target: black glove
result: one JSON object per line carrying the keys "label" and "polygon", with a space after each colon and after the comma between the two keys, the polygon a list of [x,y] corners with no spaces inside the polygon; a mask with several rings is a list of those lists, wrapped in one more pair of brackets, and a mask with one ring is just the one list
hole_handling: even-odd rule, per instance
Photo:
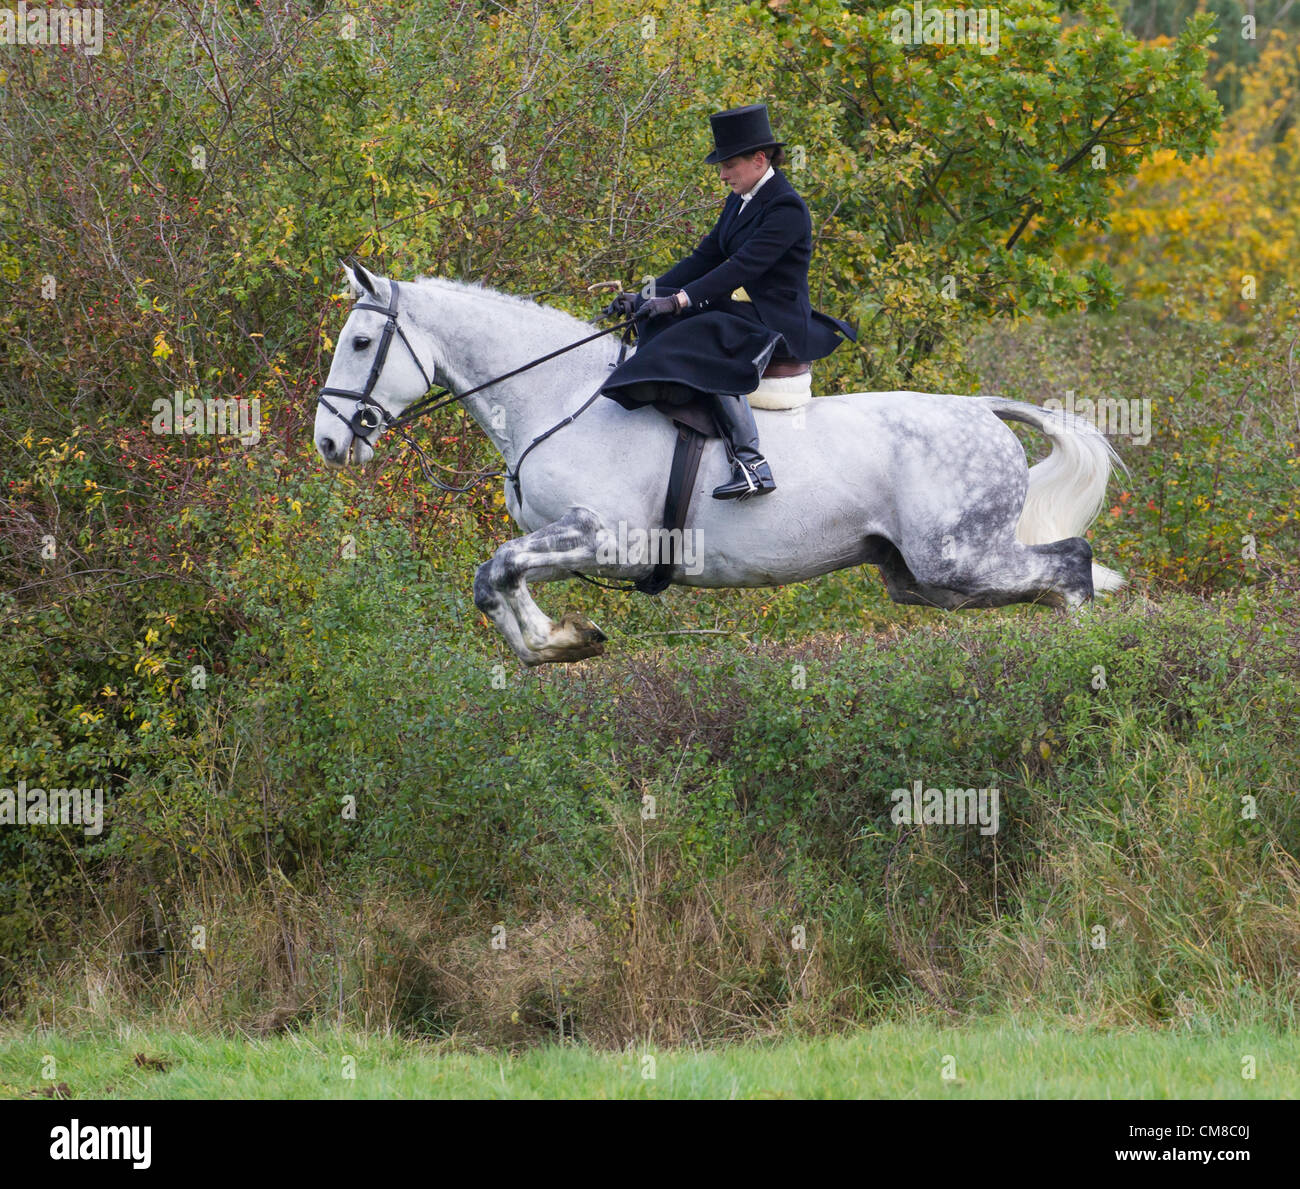
{"label": "black glove", "polygon": [[621,292],[601,314],[605,317],[616,316],[626,318],[634,315],[645,300],[639,293],[631,292]]}
{"label": "black glove", "polygon": [[644,302],[636,312],[635,316],[638,321],[650,318],[680,314],[682,308],[676,296],[655,297]]}

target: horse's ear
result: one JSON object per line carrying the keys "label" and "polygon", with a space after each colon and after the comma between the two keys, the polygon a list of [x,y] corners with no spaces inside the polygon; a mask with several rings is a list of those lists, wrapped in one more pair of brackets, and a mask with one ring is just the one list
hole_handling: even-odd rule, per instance
{"label": "horse's ear", "polygon": [[339,261],[339,265],[343,272],[347,283],[347,294],[352,300],[356,300],[360,295],[362,290],[354,272],[352,257]]}
{"label": "horse's ear", "polygon": [[360,297],[363,293],[368,293],[374,297],[378,296],[376,286],[373,278],[354,258],[350,257],[340,261],[354,298]]}

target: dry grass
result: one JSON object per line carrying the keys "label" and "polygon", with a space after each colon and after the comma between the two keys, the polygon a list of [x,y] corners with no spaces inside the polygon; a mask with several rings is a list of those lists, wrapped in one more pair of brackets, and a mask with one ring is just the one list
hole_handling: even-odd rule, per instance
{"label": "dry grass", "polygon": [[[318,1018],[365,1030],[446,1034],[516,1049],[549,1040],[577,1040],[608,1049],[643,1041],[664,1045],[712,1043],[774,1033],[793,1015],[806,1014],[823,991],[816,930],[808,927],[799,938],[797,901],[770,864],[753,853],[715,875],[693,872],[657,825],[633,817],[611,826],[614,862],[600,899],[577,903],[558,889],[540,896],[542,907],[522,919],[494,921],[481,913],[452,917],[427,904],[375,892],[359,903],[343,901],[322,882],[307,892],[276,874],[251,883],[232,869],[206,875],[173,902],[173,918],[187,923],[165,927],[133,880],[100,900],[102,919],[82,932],[100,938],[51,968],[31,970],[24,995],[32,1024],[82,1030],[146,1016],[180,1029],[234,1028],[252,1035],[271,1034]],[[205,930],[203,949],[191,945],[196,927]]]}

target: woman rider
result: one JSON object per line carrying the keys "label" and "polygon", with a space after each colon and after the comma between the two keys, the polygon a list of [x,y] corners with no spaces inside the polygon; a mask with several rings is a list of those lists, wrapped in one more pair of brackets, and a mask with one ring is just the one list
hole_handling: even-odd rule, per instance
{"label": "woman rider", "polygon": [[[714,149],[704,161],[718,164],[720,177],[732,188],[716,224],[691,254],[652,282],[650,298],[627,292],[615,299],[608,312],[637,316],[640,333],[636,352],[612,373],[602,392],[629,409],[656,402],[680,405],[704,397],[730,447],[733,469],[731,480],[712,491],[715,499],[731,499],[775,491],[771,470],[759,450],[756,425],[745,395],[755,390],[768,363],[805,364],[831,354],[843,336],[857,339],[851,325],[810,309],[808,274],[812,247],[811,224],[807,207],[778,167],[784,160],[783,142],[774,140],[765,104],[754,104],[711,115]],[[786,375],[807,369],[791,366]]]}

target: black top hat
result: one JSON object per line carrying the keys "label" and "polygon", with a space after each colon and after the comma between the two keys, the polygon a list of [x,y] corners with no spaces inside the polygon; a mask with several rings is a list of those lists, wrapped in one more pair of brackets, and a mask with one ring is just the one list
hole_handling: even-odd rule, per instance
{"label": "black top hat", "polygon": [[714,151],[706,156],[705,163],[716,163],[763,148],[784,143],[776,140],[770,126],[766,104],[752,104],[710,115],[710,120],[715,146]]}

